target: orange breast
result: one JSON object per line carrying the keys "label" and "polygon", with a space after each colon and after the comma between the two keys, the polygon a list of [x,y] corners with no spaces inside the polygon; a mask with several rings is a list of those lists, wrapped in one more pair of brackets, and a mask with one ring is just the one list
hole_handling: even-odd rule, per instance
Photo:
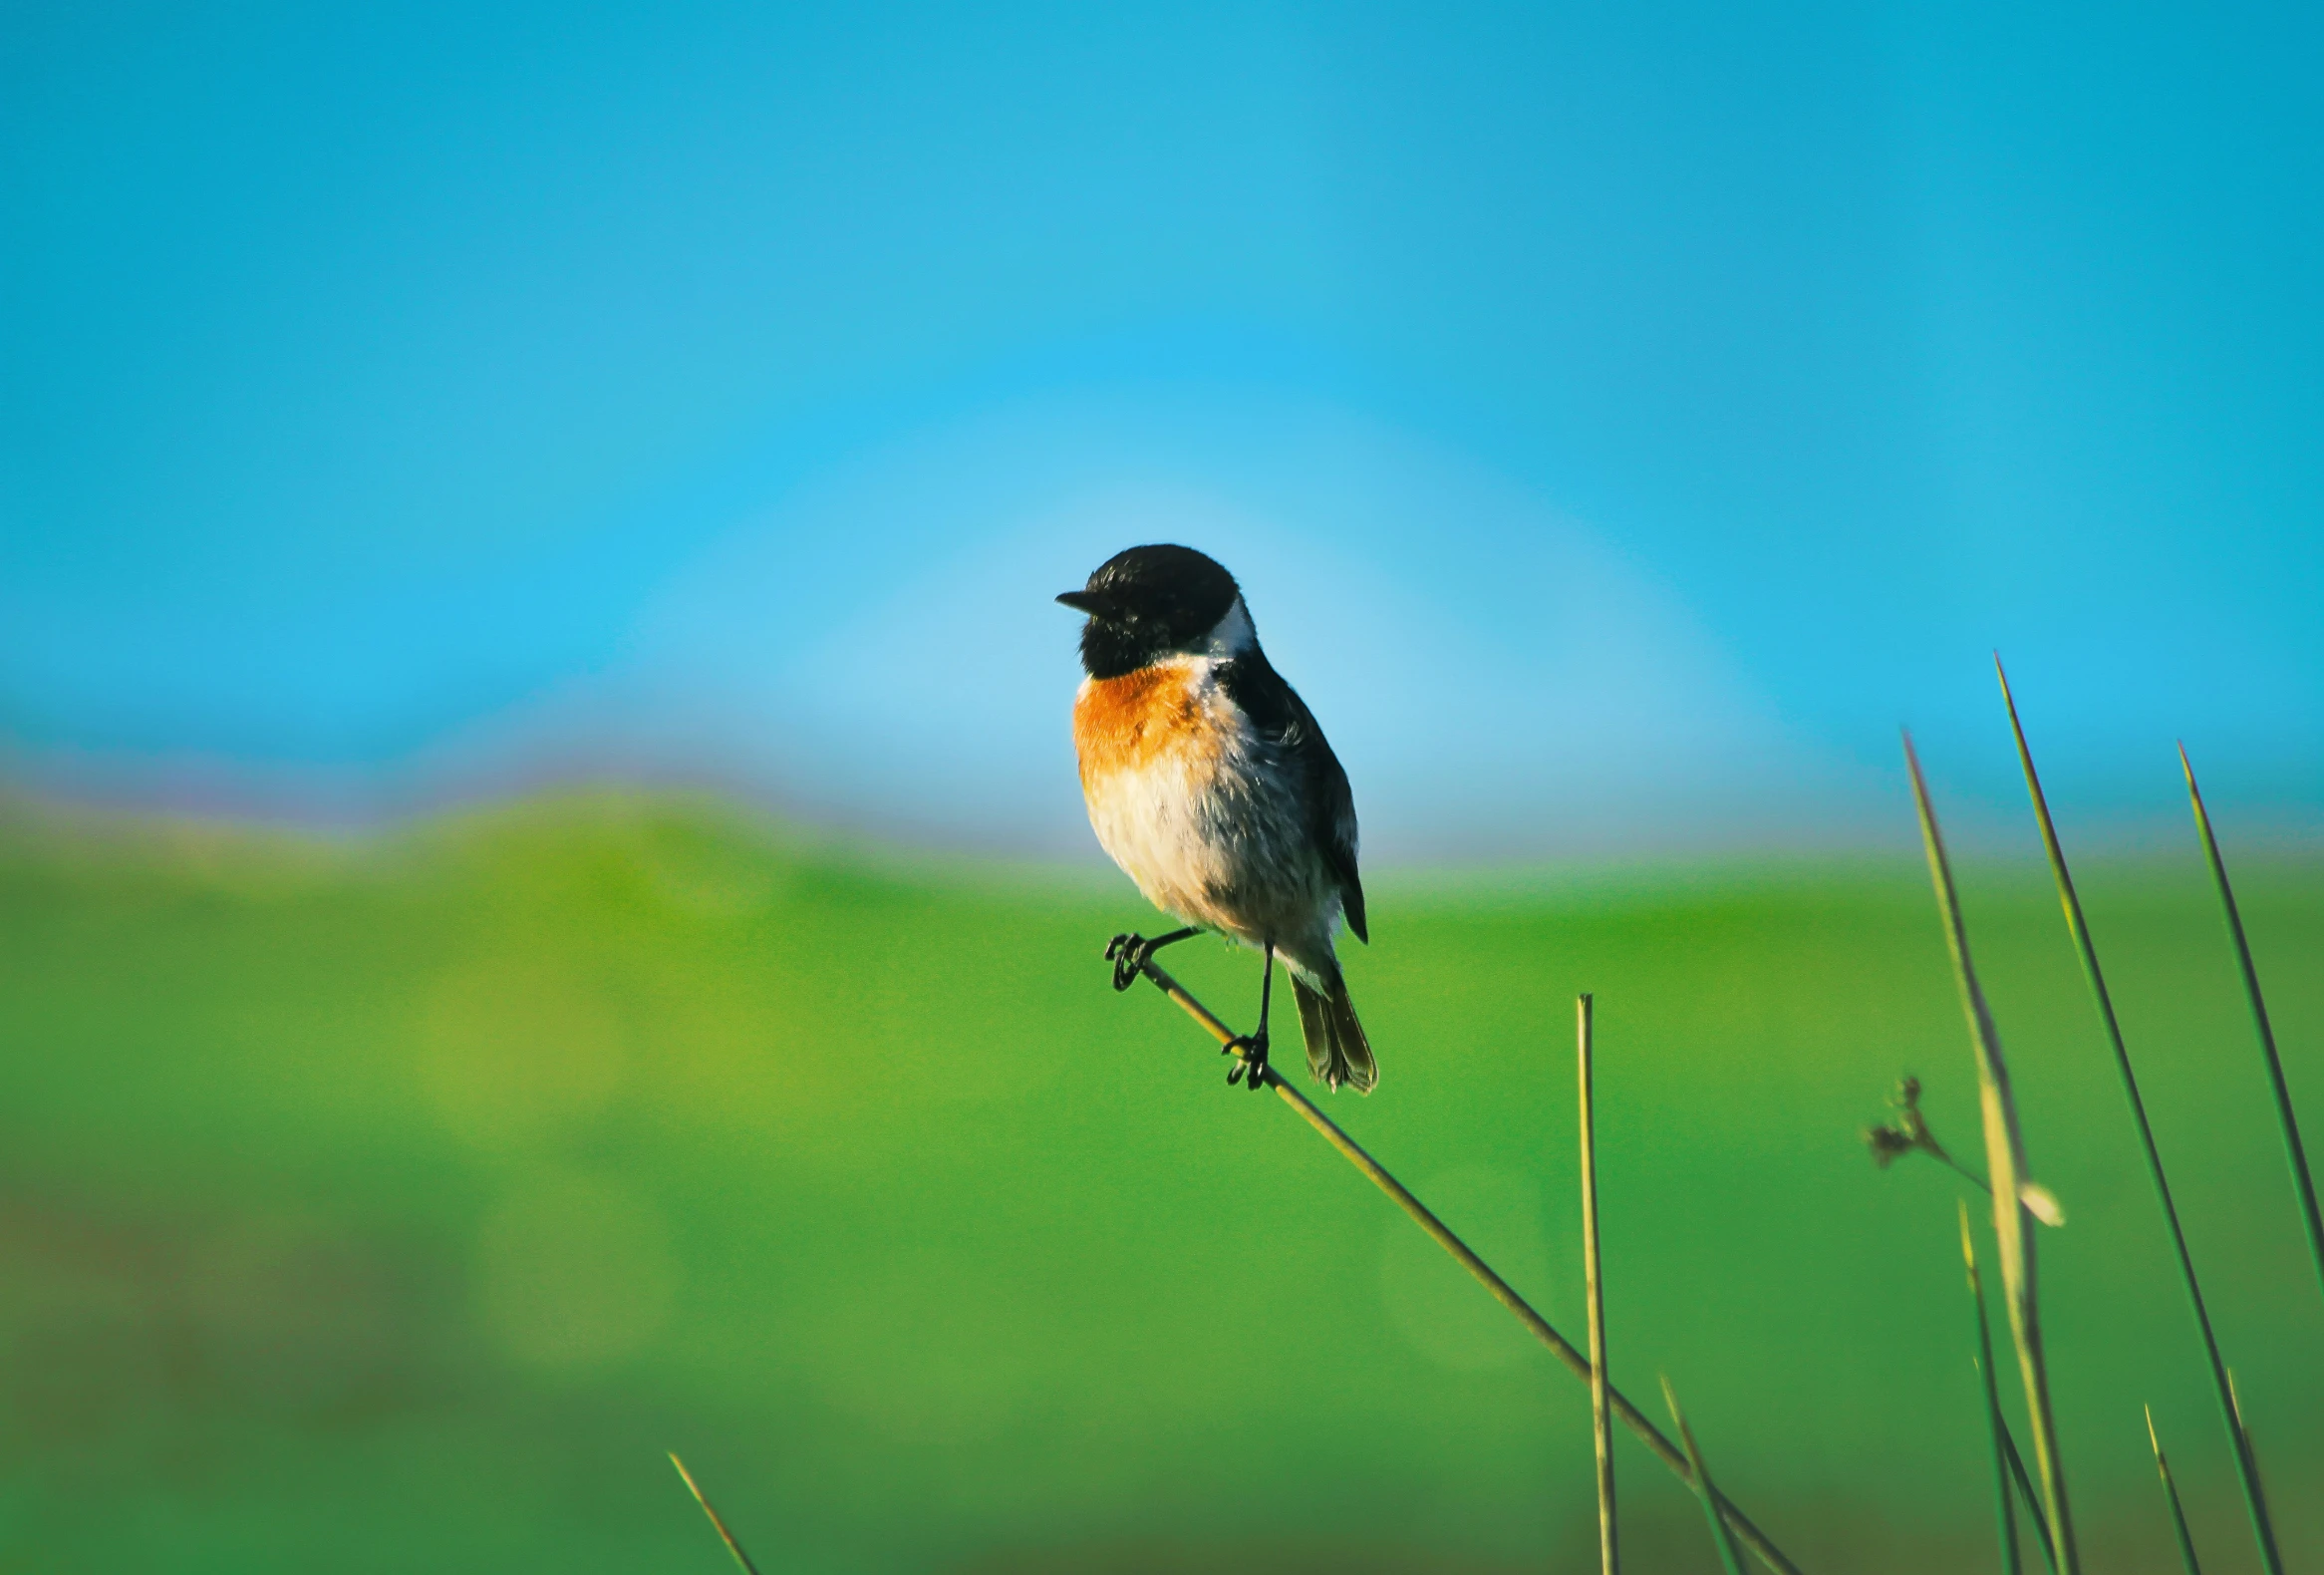
{"label": "orange breast", "polygon": [[1085,789],[1095,781],[1122,771],[1140,770],[1165,755],[1185,753],[1204,758],[1216,756],[1221,742],[1216,724],[1189,667],[1165,662],[1116,678],[1086,680],[1075,703],[1073,722],[1080,774]]}

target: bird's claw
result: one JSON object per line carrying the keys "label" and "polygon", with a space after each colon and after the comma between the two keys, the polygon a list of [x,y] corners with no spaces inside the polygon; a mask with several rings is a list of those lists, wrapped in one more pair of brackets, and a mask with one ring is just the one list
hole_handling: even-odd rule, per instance
{"label": "bird's claw", "polygon": [[1152,943],[1141,935],[1134,933],[1119,933],[1111,938],[1105,952],[1106,959],[1113,964],[1113,988],[1118,992],[1126,992],[1135,983],[1151,954]]}
{"label": "bird's claw", "polygon": [[1266,1088],[1271,1074],[1268,1058],[1268,1038],[1264,1033],[1257,1036],[1237,1036],[1222,1045],[1222,1053],[1237,1056],[1236,1065],[1229,1070],[1228,1079],[1230,1086],[1243,1082],[1255,1092]]}

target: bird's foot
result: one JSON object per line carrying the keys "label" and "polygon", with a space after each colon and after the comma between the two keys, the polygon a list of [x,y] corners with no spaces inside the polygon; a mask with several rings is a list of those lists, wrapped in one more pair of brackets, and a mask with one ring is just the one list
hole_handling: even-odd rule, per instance
{"label": "bird's foot", "polygon": [[1113,988],[1118,992],[1127,992],[1136,981],[1153,951],[1153,943],[1141,935],[1134,933],[1118,933],[1111,938],[1105,952],[1105,958],[1113,964]]}
{"label": "bird's foot", "polygon": [[1265,1089],[1271,1076],[1268,1054],[1269,1044],[1267,1035],[1263,1032],[1257,1036],[1238,1036],[1222,1046],[1222,1053],[1237,1056],[1236,1063],[1227,1076],[1230,1084],[1244,1083],[1255,1092]]}

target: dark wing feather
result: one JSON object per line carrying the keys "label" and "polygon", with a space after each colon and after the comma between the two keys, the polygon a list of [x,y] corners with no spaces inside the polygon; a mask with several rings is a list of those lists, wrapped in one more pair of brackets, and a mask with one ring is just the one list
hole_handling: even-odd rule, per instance
{"label": "dark wing feather", "polygon": [[1368,942],[1365,909],[1357,862],[1358,830],[1349,781],[1308,708],[1258,649],[1241,654],[1218,671],[1229,697],[1246,713],[1259,733],[1281,750],[1298,776],[1312,816],[1310,827],[1316,846],[1338,884],[1347,928],[1360,940]]}

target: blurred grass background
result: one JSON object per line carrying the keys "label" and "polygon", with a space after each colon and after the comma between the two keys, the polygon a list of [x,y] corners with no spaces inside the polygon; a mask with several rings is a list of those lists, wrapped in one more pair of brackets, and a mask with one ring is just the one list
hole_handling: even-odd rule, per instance
{"label": "blurred grass background", "polygon": [[[1526,1569],[1595,1567],[1588,1396],[1380,1197],[1276,1104],[1225,1087],[1223,1061],[1154,993],[1106,989],[1105,936],[1150,918],[1122,881],[900,854],[810,836],[702,798],[603,793],[544,797],[345,841],[8,804],[0,838],[0,1570],[721,1569],[725,1555],[661,1455],[676,1446],[767,1570]],[[1380,1094],[1325,1106],[1573,1337],[1583,1330],[1572,1081],[1572,995],[1597,991],[1607,1299],[1615,1380],[1644,1405],[1669,1372],[1728,1491],[1812,1570],[1990,1568],[1990,1505],[1948,1174],[1917,1160],[1876,1172],[1858,1138],[1900,1072],[1920,1074],[1938,1135],[1976,1154],[1971,1059],[1918,862],[1869,858],[1382,878],[1350,980],[1384,1064]],[[2030,860],[1963,869],[1970,932],[2017,1074],[2035,1167],[2071,1214],[2042,1260],[2066,1459],[2092,1568],[2163,1571],[2175,1562],[2139,1411],[2153,1403],[2210,1570],[2253,1567],[2230,1467],[2126,1115],[2043,869]],[[2295,1564],[2323,1556],[2324,1326],[2227,951],[2191,838],[2167,856],[2076,861],[2087,905]],[[2296,1097],[2324,1119],[2324,869],[2246,855],[2234,868]],[[1636,1568],[1711,1570],[1716,1559],[1684,1490],[1622,1439],[1624,1534]],[[1257,960],[1194,942],[1170,966],[1232,1021],[1255,1010]]]}

